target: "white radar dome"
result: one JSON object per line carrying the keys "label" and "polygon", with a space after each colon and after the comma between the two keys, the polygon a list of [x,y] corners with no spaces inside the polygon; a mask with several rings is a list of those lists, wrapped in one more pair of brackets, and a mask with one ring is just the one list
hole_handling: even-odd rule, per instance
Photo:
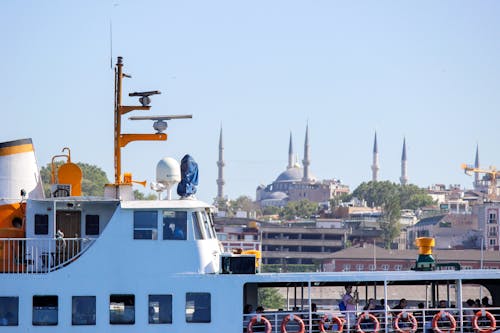
{"label": "white radar dome", "polygon": [[171,186],[181,181],[181,175],[180,164],[174,159],[169,157],[165,157],[158,162],[156,169],[156,180],[157,182],[166,186]]}

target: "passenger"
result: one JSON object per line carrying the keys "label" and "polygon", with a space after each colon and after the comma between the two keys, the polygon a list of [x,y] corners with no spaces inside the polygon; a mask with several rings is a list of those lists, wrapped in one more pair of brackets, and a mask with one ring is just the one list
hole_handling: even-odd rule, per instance
{"label": "passenger", "polygon": [[[363,331],[367,332],[376,330],[375,329],[375,323],[370,319],[361,319],[360,323],[360,327]],[[363,308],[364,311],[369,313],[377,317],[378,317],[378,313],[373,311],[376,311],[377,306],[375,302],[375,299],[371,298],[370,298],[367,303]]]}
{"label": "passenger", "polygon": [[[393,307],[393,310],[397,309],[398,310],[406,309],[407,305],[407,300],[404,298],[402,298],[397,305]],[[396,316],[402,311],[393,311],[393,315]]]}
{"label": "passenger", "polygon": [[485,308],[487,307],[491,307],[490,303],[489,305],[489,300],[487,296],[486,296],[482,298],[481,302],[481,306]]}
{"label": "passenger", "polygon": [[423,324],[424,320],[423,321],[424,315],[424,303],[420,302],[417,306],[418,310],[413,313],[414,316],[417,321],[418,324],[416,333],[420,333],[424,332],[423,328]]}
{"label": "passenger", "polygon": [[346,325],[350,327],[354,327],[356,323],[356,305],[358,300],[357,299],[357,292],[354,293],[354,297],[351,295],[352,291],[352,285],[346,285],[345,288],[346,291],[342,299],[342,301],[345,305],[345,309]]}
{"label": "passenger", "polygon": [[247,332],[247,328],[250,321],[253,316],[253,308],[251,304],[247,304],[244,306],[243,313],[244,313],[243,320],[243,332]]}
{"label": "passenger", "polygon": [[473,320],[475,313],[473,308],[475,304],[474,300],[470,299],[469,298],[466,302],[465,308],[463,311],[464,328],[464,332],[473,332],[472,325]]}
{"label": "passenger", "polygon": [[438,306],[438,308],[447,308],[447,302],[444,300],[440,300]]}
{"label": "passenger", "polygon": [[[376,310],[379,311],[379,319],[381,327],[381,331],[385,331],[386,315],[387,312],[387,316],[390,317],[390,307],[385,303],[385,299],[382,298],[379,302],[380,304],[376,306]],[[391,318],[387,318],[387,321],[391,320],[389,319]]]}
{"label": "passenger", "polygon": [[[264,332],[266,331],[266,327],[265,324],[259,323],[255,323],[253,327],[253,332]],[[256,314],[260,314],[264,313],[264,307],[260,305],[256,309]]]}

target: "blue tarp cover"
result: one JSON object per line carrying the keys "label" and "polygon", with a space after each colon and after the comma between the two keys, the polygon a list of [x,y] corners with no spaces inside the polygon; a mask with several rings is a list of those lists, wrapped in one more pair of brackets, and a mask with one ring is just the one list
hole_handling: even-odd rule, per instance
{"label": "blue tarp cover", "polygon": [[196,187],[198,184],[198,166],[194,159],[190,155],[186,154],[181,161],[181,182],[177,185],[177,191],[178,195],[182,197],[187,197],[196,193]]}

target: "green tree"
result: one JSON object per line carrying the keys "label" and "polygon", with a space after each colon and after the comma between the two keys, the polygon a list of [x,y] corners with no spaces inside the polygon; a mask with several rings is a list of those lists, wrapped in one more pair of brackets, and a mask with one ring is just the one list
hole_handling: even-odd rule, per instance
{"label": "green tree", "polygon": [[283,209],[280,213],[280,217],[286,220],[292,220],[298,218],[308,218],[312,215],[318,211],[318,204],[307,200],[302,200],[300,201],[289,202]]}
{"label": "green tree", "polygon": [[134,195],[134,198],[137,200],[155,200],[157,199],[157,195],[153,193],[146,195],[138,190],[137,189],[133,191]]}
{"label": "green tree", "polygon": [[[105,173],[101,168],[97,166],[78,162],[80,163],[76,163],[82,171],[82,196],[102,196],[104,193],[104,185],[110,183]],[[51,192],[51,165],[49,162],[46,166],[41,168],[40,172],[44,188],[45,195],[50,198]],[[56,168],[62,164],[62,162],[55,163]]]}
{"label": "green tree", "polygon": [[235,215],[237,211],[242,211],[249,212],[256,211],[257,209],[256,205],[253,201],[251,197],[247,196],[239,196],[237,199],[229,201],[229,205],[228,209],[231,215]]}
{"label": "green tree", "polygon": [[258,301],[259,305],[261,305],[266,309],[275,309],[284,308],[285,300],[283,296],[279,292],[278,288],[258,288]]}
{"label": "green tree", "polygon": [[401,216],[401,211],[399,201],[397,197],[393,196],[388,198],[387,199],[383,206],[383,220],[379,222],[382,232],[382,237],[386,248],[390,250],[390,246],[394,240],[400,233],[400,225],[399,220]]}

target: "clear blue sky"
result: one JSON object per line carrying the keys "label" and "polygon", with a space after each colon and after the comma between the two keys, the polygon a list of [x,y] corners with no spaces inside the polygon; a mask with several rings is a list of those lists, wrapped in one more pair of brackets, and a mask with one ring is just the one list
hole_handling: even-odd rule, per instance
{"label": "clear blue sky", "polygon": [[[435,183],[471,185],[472,177],[463,174],[459,164],[474,162],[475,148],[479,143],[481,166],[500,165],[500,1],[118,1],[7,1],[0,2],[0,33],[2,45],[0,56],[1,141],[32,137],[39,165],[44,165],[65,146],[71,147],[73,160],[99,165],[113,180],[113,72],[110,68],[110,20],[113,27],[113,56],[123,55],[126,72],[134,76],[125,82],[125,92],[159,89],[163,95],[153,97],[151,114],[193,114],[193,120],[176,120],[169,123],[168,142],[133,142],[123,151],[123,170],[132,172],[136,180],[154,180],[156,162],[166,155],[180,160],[185,153],[191,154],[200,165],[199,198],[211,202],[216,193],[218,138],[221,123],[224,129],[226,194],[232,199],[243,194],[254,197],[257,185],[270,183],[286,167],[289,133],[293,132],[294,148],[302,160],[305,126],[308,121],[310,130],[311,171],[319,178],[339,178],[353,189],[371,178],[372,147],[374,131],[378,133],[381,180],[398,181],[403,137],[407,139],[409,180],[423,188]],[[123,132],[148,133],[152,131],[150,122],[127,122]],[[126,96],[125,103],[137,103]]]}

